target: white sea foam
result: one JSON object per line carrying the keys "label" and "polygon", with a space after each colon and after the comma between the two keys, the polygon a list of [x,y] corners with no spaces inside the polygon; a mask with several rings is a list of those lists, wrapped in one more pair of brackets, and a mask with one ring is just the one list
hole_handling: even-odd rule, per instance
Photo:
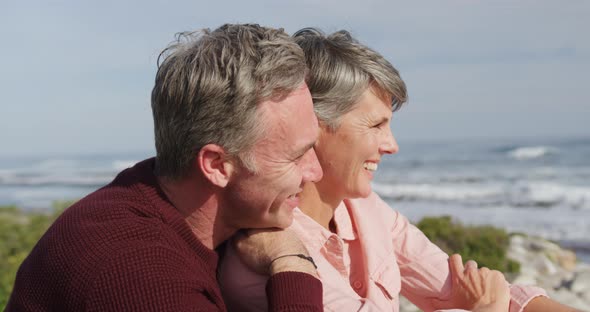
{"label": "white sea foam", "polygon": [[577,209],[590,209],[590,188],[586,187],[565,185],[547,182],[535,182],[533,183],[523,183],[514,187],[510,195],[511,203],[518,206],[543,206],[547,207],[559,205]]}
{"label": "white sea foam", "polygon": [[36,171],[43,171],[64,170],[70,170],[76,168],[80,166],[80,162],[76,160],[68,159],[47,159],[41,161],[33,165],[29,168]]}
{"label": "white sea foam", "polygon": [[421,202],[399,202],[391,199],[387,199],[391,206],[406,216],[413,222],[417,222],[426,216],[434,216],[449,215],[465,224],[482,225],[492,225],[507,229],[510,232],[522,232],[558,241],[564,240],[569,241],[587,242],[590,235],[590,228],[587,221],[588,212],[584,210],[543,209],[529,208],[515,209],[509,206],[500,206],[478,207],[456,205],[447,203],[436,204]]}
{"label": "white sea foam", "polygon": [[556,148],[547,146],[530,146],[526,147],[522,147],[516,148],[508,152],[509,156],[516,159],[521,160],[533,159],[543,157],[551,154],[555,154],[559,151]]}
{"label": "white sea foam", "polygon": [[91,175],[50,175],[21,176],[5,175],[0,177],[0,185],[11,185],[32,186],[55,185],[84,186],[100,186],[108,183],[114,178],[109,175],[101,175],[97,176]]}
{"label": "white sea foam", "polygon": [[373,189],[380,195],[390,198],[404,200],[417,200],[440,201],[448,202],[451,201],[460,201],[478,199],[482,200],[496,198],[504,195],[505,191],[501,185],[496,185],[492,184],[486,185],[462,184],[400,184],[392,185],[373,183]]}
{"label": "white sea foam", "polygon": [[513,184],[448,184],[443,183],[431,184],[422,183],[416,184],[391,184],[373,183],[373,189],[381,196],[401,201],[416,201],[439,202],[463,204],[500,204],[515,207],[542,207],[546,208],[557,206],[579,209],[590,209],[590,188],[581,186],[567,185],[548,182],[539,182],[524,181]]}
{"label": "white sea foam", "polygon": [[83,186],[101,186],[110,182],[116,175],[120,171],[133,165],[136,161],[126,160],[110,160],[82,159],[78,160],[58,159],[46,159],[44,160],[34,161],[27,163],[24,162],[11,168],[0,169],[0,186],[35,186],[60,185],[76,187]]}

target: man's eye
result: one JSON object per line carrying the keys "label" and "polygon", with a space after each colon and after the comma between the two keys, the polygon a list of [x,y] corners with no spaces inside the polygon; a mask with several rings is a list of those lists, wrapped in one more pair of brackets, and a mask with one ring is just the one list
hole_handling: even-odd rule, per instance
{"label": "man's eye", "polygon": [[305,155],[305,153],[302,154],[294,158],[294,161],[297,162],[301,160]]}

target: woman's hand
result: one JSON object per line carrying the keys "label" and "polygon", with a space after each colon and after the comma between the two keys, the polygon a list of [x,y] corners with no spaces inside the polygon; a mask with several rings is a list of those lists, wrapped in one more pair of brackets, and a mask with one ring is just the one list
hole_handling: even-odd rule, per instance
{"label": "woman's hand", "polygon": [[449,259],[452,287],[450,299],[446,300],[432,299],[429,301],[435,309],[450,309],[455,308],[469,310],[476,312],[499,311],[508,311],[510,299],[509,285],[501,272],[484,268],[478,269],[475,261],[469,260],[464,267],[460,254],[454,254]]}

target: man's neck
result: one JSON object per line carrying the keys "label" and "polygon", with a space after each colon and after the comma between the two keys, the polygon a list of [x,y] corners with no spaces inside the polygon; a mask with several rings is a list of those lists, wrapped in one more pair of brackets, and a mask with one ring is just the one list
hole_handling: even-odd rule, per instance
{"label": "man's neck", "polygon": [[339,206],[343,199],[326,191],[321,191],[321,184],[317,183],[306,183],[300,196],[300,209],[307,215],[313,219],[325,228],[331,231],[335,230],[329,227],[333,218],[335,209]]}
{"label": "man's neck", "polygon": [[172,180],[164,178],[157,178],[162,189],[175,208],[184,216],[187,223],[191,228],[197,239],[208,248],[212,250],[218,246],[234,234],[236,230],[226,226],[219,220],[218,215],[221,203],[218,195],[213,187],[200,179],[195,177],[178,180]]}

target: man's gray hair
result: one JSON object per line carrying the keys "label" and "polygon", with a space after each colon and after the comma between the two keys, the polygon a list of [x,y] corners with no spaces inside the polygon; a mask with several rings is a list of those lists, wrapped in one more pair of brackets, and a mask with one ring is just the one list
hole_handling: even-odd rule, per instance
{"label": "man's gray hair", "polygon": [[253,24],[236,25],[226,24],[212,31],[208,29],[177,34],[177,39],[162,52],[158,60],[158,70],[152,94],[152,105],[157,155],[157,175],[180,179],[188,174],[193,159],[204,145],[212,143],[223,147],[229,156],[237,160],[249,171],[255,171],[255,165],[250,156],[250,149],[263,133],[264,127],[257,115],[258,104],[266,100],[284,97],[302,84],[307,72],[303,51],[283,29],[272,29]]}
{"label": "man's gray hair", "polygon": [[332,131],[337,129],[342,116],[353,109],[363,93],[370,87],[375,88],[378,96],[392,97],[392,108],[395,112],[407,99],[407,89],[397,70],[383,56],[354,39],[348,31],[341,30],[327,36],[320,30],[313,28],[305,28],[296,32],[293,36],[304,52],[309,70],[307,84],[312,95],[316,114],[321,123],[328,127]]}

